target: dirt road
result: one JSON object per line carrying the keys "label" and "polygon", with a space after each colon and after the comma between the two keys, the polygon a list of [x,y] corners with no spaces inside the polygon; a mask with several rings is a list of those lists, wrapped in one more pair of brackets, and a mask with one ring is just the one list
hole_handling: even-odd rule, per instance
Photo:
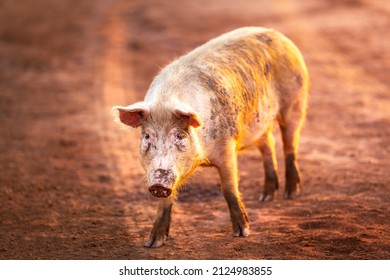
{"label": "dirt road", "polygon": [[[390,40],[388,33],[390,26],[390,5],[382,0],[309,1],[287,0],[209,1],[115,0],[105,1],[47,0],[19,1],[3,0],[0,4],[0,259],[390,259],[390,253],[390,79]],[[174,207],[171,236],[163,248],[146,250],[143,245],[153,224],[157,201],[148,195],[143,172],[138,161],[138,131],[122,131],[112,122],[109,110],[112,105],[125,105],[142,99],[153,77],[166,63],[213,37],[235,28],[249,25],[272,27],[284,33],[297,44],[306,59],[311,75],[311,92],[307,121],[302,133],[299,156],[303,180],[301,196],[293,201],[284,201],[280,192],[272,203],[257,202],[264,178],[260,153],[255,148],[240,156],[240,187],[249,215],[252,234],[247,238],[233,238],[227,207],[221,194],[217,175],[214,169],[203,169],[187,183]],[[280,183],[284,185],[284,169],[278,131],[276,129]]]}

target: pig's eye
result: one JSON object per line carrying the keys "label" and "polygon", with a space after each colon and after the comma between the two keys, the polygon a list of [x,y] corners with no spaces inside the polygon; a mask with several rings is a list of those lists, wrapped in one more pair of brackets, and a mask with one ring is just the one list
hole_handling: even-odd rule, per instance
{"label": "pig's eye", "polygon": [[182,140],[186,138],[187,136],[188,135],[184,132],[182,131],[178,132],[175,134],[175,136],[178,140]]}
{"label": "pig's eye", "polygon": [[151,139],[150,138],[150,135],[149,134],[145,134],[144,138],[147,140]]}

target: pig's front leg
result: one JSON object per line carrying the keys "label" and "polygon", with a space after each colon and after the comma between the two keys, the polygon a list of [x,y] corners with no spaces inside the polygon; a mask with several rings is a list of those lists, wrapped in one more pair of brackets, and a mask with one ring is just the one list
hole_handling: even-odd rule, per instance
{"label": "pig's front leg", "polygon": [[235,146],[235,143],[232,143],[226,150],[224,155],[221,161],[216,164],[217,169],[218,169],[221,181],[222,191],[228,205],[233,229],[233,234],[235,237],[244,236],[248,236],[250,232],[249,227],[249,223],[247,214],[244,203],[242,202],[238,188],[238,177],[237,154]]}
{"label": "pig's front leg", "polygon": [[159,247],[163,246],[165,237],[168,237],[169,233],[170,226],[171,220],[171,213],[173,202],[171,196],[167,198],[161,198],[158,206],[158,210],[156,219],[154,224],[148,241],[143,245],[146,247]]}

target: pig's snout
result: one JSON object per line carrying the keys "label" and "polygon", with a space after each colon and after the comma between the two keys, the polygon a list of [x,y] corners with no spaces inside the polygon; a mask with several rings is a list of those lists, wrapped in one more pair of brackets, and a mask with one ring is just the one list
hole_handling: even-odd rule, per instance
{"label": "pig's snout", "polygon": [[165,198],[170,196],[172,192],[172,189],[164,186],[161,184],[155,184],[149,187],[149,191],[152,195],[156,197],[160,197]]}
{"label": "pig's snout", "polygon": [[168,169],[158,169],[151,173],[153,175],[149,177],[149,191],[153,196],[165,198],[170,196],[172,192],[173,186],[175,185],[176,179],[177,178],[172,170]]}

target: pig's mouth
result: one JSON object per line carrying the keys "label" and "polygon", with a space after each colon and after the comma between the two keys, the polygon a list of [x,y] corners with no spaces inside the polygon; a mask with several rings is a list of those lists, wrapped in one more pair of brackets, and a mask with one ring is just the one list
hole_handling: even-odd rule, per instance
{"label": "pig's mouth", "polygon": [[172,189],[164,186],[160,184],[156,184],[149,187],[149,191],[153,196],[161,198],[165,198],[170,196],[172,192]]}

